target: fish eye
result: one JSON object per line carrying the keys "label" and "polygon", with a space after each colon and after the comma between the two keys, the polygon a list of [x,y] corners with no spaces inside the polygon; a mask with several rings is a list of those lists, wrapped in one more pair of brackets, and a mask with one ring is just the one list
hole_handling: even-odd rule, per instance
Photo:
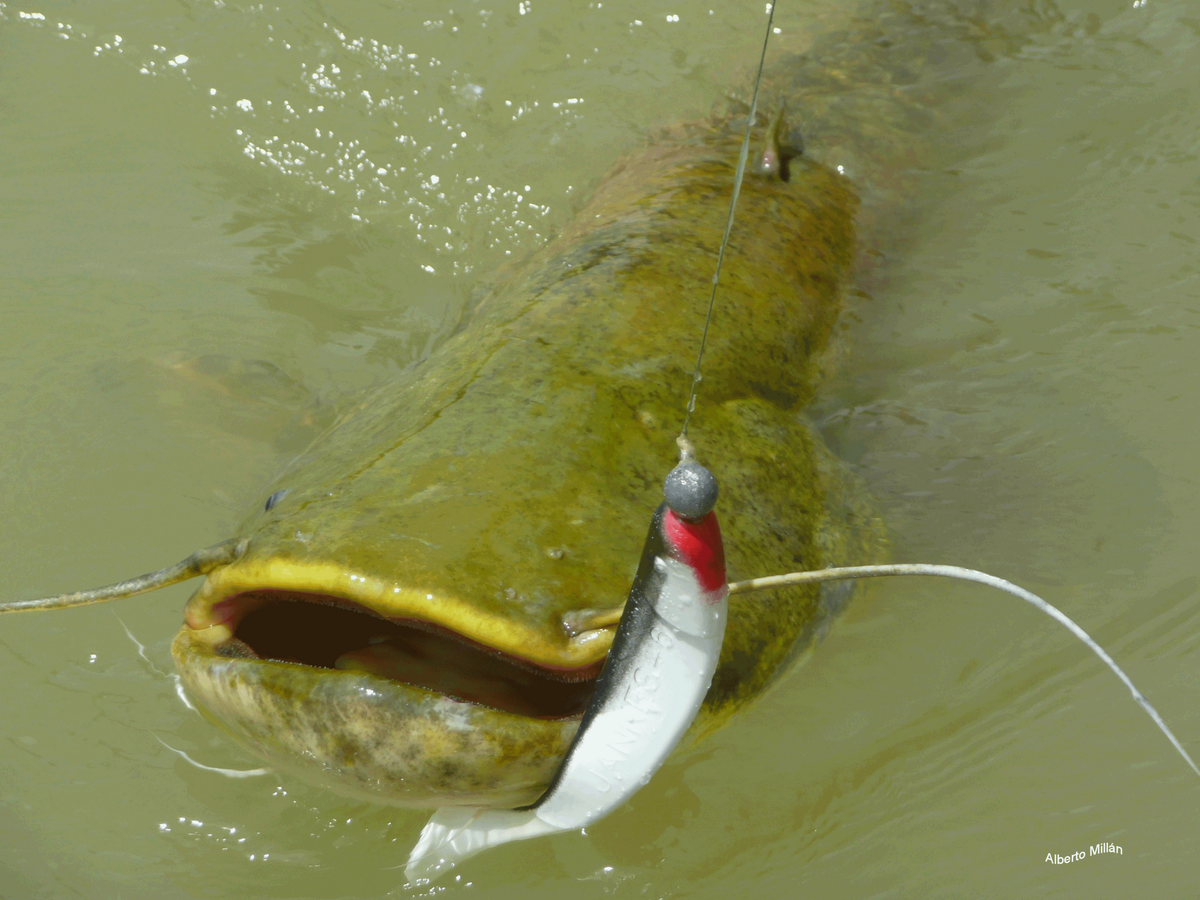
{"label": "fish eye", "polygon": [[264,506],[264,511],[269,511],[288,493],[290,489],[284,489],[277,491],[268,497]]}

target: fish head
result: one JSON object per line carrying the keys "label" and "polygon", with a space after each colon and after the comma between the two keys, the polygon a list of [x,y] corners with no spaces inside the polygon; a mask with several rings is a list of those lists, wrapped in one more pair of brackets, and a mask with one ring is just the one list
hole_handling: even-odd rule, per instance
{"label": "fish head", "polygon": [[[555,416],[543,422],[510,410],[472,410],[472,396],[443,407],[433,424],[423,422],[430,405],[401,386],[391,386],[360,407],[283,474],[265,501],[238,529],[248,548],[238,561],[211,572],[190,601],[173,650],[182,677],[201,708],[248,748],[277,766],[350,795],[412,807],[457,805],[508,807],[533,803],[549,783],[575,734],[611,644],[611,626],[573,633],[563,623],[571,610],[620,606],[638,563],[640,534],[656,504],[610,485],[614,465],[643,449],[638,443],[600,454],[590,467],[582,457],[592,439],[571,438]],[[368,433],[383,423],[391,427],[376,441]],[[406,422],[401,441],[390,428]]]}
{"label": "fish head", "polygon": [[[202,709],[248,748],[277,766],[352,796],[413,807],[457,805],[518,806],[534,802],[549,783],[580,723],[613,636],[609,627],[573,635],[562,625],[566,610],[595,603],[596,591],[571,591],[570,577],[538,577],[540,569],[573,570],[573,551],[530,547],[528,565],[519,566],[488,546],[522,544],[520,530],[488,524],[487,506],[477,499],[458,528],[441,492],[426,495],[425,503],[397,504],[400,513],[372,515],[362,509],[351,485],[343,495],[321,504],[295,490],[263,512],[241,560],[212,572],[189,602],[173,651],[180,672]],[[495,527],[506,540],[479,541]],[[404,520],[404,511],[428,524]],[[624,597],[606,597],[609,607]]]}

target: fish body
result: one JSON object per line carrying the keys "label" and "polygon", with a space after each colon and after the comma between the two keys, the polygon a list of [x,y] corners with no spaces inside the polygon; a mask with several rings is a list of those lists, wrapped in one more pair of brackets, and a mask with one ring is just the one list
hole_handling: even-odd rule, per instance
{"label": "fish body", "polygon": [[[538,800],[568,749],[612,639],[611,628],[572,637],[561,623],[570,610],[616,606],[625,595],[640,551],[634,527],[660,500],[661,475],[669,469],[707,296],[703,288],[722,233],[739,141],[729,122],[675,129],[614,167],[572,226],[528,260],[504,273],[462,330],[408,375],[366,397],[291,465],[262,497],[288,492],[237,529],[249,548],[240,560],[210,574],[190,602],[173,651],[183,679],[207,713],[267,760],[354,795],[412,806],[520,806]],[[738,577],[865,559],[871,552],[874,522],[797,412],[812,394],[854,251],[855,193],[845,178],[817,161],[793,160],[790,181],[747,176],[706,361],[702,413],[692,431],[724,489],[725,545],[730,572]],[[815,587],[735,610],[699,727],[713,727],[760,693],[818,630],[827,612]]]}
{"label": "fish body", "polygon": [[[639,556],[638,525],[661,500],[661,475],[671,468],[746,116],[735,107],[726,115],[667,128],[614,166],[565,230],[527,258],[498,272],[453,337],[402,376],[364,396],[272,482],[233,536],[248,548],[239,560],[210,573],[190,602],[172,650],[184,681],[206,713],[269,762],[357,797],[412,807],[521,808],[541,798],[567,754],[613,639],[612,627],[572,634],[563,621],[578,610],[613,608],[625,597]],[[875,561],[881,544],[878,520],[800,414],[822,374],[856,249],[857,191],[839,169],[804,154],[789,159],[787,182],[775,172],[747,172],[725,261],[691,436],[723,485],[722,526],[730,578]],[[692,734],[706,734],[763,693],[807,648],[846,594],[816,586],[776,593],[730,610],[723,650]],[[812,59],[787,57],[766,79],[764,106],[800,118],[845,85]],[[860,132],[877,135],[881,153],[898,153],[913,117],[887,118],[886,89],[850,106]],[[831,112],[824,136],[851,133],[851,123]],[[768,141],[766,122],[752,136],[757,147]],[[879,42],[872,53],[896,54]]]}

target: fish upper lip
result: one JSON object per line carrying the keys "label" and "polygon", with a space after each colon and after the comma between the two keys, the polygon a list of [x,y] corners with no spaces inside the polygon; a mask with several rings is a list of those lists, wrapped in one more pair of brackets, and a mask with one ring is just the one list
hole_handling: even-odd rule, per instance
{"label": "fish upper lip", "polygon": [[595,679],[612,642],[613,629],[599,629],[571,637],[563,627],[538,629],[479,608],[459,598],[447,597],[350,571],[334,563],[300,561],[274,557],[260,560],[243,559],[209,573],[204,583],[188,602],[185,612],[186,625],[193,631],[234,636],[242,619],[273,598],[303,600],[310,599],[329,606],[341,606],[382,619],[381,627],[404,626],[442,636],[431,640],[451,639],[544,678],[568,683]]}

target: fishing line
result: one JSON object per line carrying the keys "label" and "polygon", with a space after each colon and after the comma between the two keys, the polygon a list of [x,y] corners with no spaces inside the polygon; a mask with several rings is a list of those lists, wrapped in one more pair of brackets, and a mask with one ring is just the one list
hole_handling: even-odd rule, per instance
{"label": "fishing line", "polygon": [[900,564],[835,568],[764,577],[729,584],[729,595],[779,587],[872,577],[913,575],[945,577],[979,583],[998,589],[1024,600],[1063,625],[1099,657],[1116,675],[1129,690],[1135,700],[1146,712],[1196,774],[1200,777],[1200,770],[1154,708],[1107,652],[1076,623],[1053,605],[1034,594],[1006,580],[975,570],[955,566],[926,564]]}
{"label": "fishing line", "polygon": [[701,341],[692,379],[690,392],[680,438],[686,443],[690,415],[694,411],[697,387],[701,379],[701,364],[714,308],[721,268],[735,218],[735,212],[747,162],[752,128],[756,120],[758,99],[765,62],[765,56],[772,31],[773,19],[776,3],[768,3],[768,20],[744,136],[735,175],[734,186],[723,236],[719,249]]}

